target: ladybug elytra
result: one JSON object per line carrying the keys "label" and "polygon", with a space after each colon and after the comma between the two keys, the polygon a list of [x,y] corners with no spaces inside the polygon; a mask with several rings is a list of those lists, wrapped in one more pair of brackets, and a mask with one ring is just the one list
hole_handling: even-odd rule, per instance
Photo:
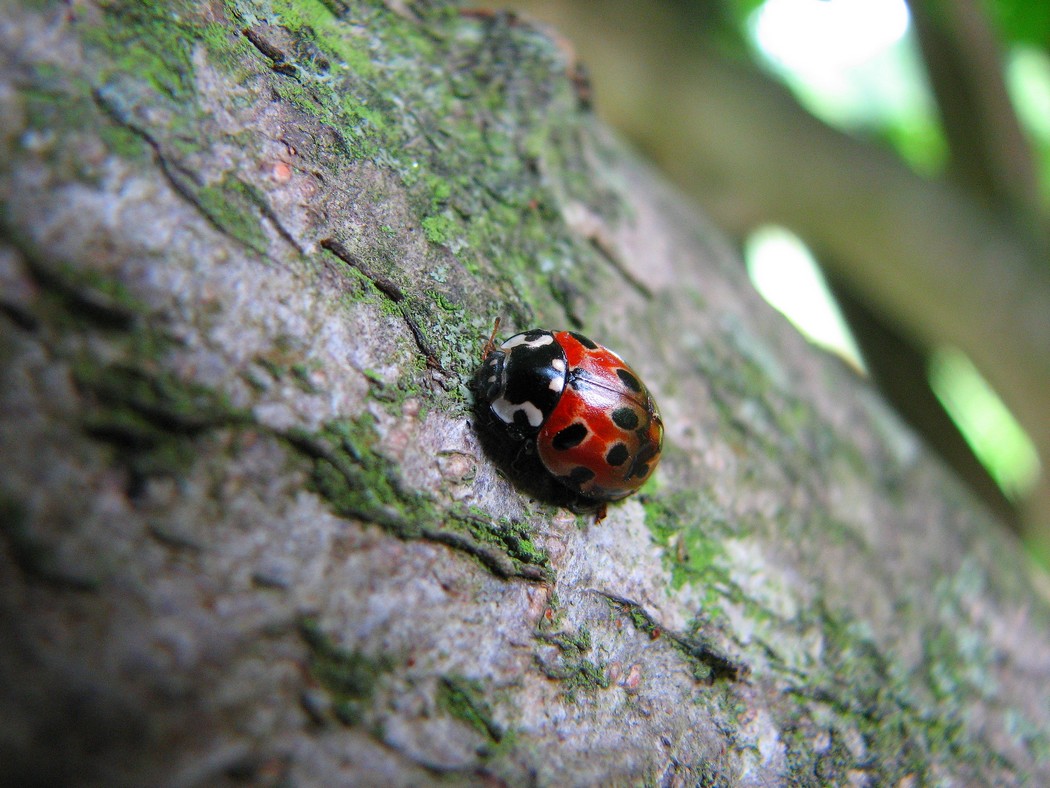
{"label": "ladybug elytra", "polygon": [[514,440],[532,446],[546,472],[574,494],[598,503],[620,499],[638,490],[653,472],[661,453],[663,425],[655,403],[637,374],[615,353],[576,332],[535,329],[512,336],[497,347],[491,338],[486,347],[484,361],[474,380],[481,410],[487,411],[488,420]]}

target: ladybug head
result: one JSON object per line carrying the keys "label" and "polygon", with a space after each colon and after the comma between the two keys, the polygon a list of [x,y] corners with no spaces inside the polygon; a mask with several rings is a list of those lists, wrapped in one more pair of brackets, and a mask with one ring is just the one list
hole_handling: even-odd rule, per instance
{"label": "ladybug head", "polygon": [[490,403],[500,397],[506,385],[505,377],[506,351],[496,347],[489,352],[474,378],[474,387],[477,393],[485,402]]}
{"label": "ladybug head", "polygon": [[535,436],[556,405],[564,389],[567,366],[563,351],[551,331],[533,330],[513,336],[497,347],[490,350],[475,379],[475,389],[497,419],[523,435]]}

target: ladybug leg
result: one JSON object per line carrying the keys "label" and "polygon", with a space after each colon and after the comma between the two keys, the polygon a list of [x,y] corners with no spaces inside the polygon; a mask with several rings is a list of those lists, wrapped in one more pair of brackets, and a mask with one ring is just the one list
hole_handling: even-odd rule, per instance
{"label": "ladybug leg", "polygon": [[501,322],[501,317],[497,316],[494,322],[494,326],[490,336],[484,345],[482,351],[482,360],[486,359],[489,355],[496,347],[495,338]]}
{"label": "ladybug leg", "polygon": [[516,474],[526,472],[535,468],[536,460],[531,445],[526,441],[522,441],[518,447],[511,462],[511,471]]}
{"label": "ladybug leg", "polygon": [[595,525],[600,524],[607,516],[607,505],[605,502],[601,502],[595,512]]}

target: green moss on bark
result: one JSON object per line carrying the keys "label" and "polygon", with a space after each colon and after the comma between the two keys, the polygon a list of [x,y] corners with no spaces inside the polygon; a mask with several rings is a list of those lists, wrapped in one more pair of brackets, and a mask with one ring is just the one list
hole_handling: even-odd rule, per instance
{"label": "green moss on bark", "polygon": [[[451,250],[464,273],[486,280],[498,271],[514,284],[494,314],[490,305],[481,310],[459,274],[450,281],[408,281],[399,309],[426,340],[426,355],[452,378],[446,395],[462,403],[485,329],[497,313],[520,327],[533,323],[537,309],[554,323],[579,322],[570,293],[584,289],[576,259],[593,257],[598,252],[566,228],[556,202],[569,198],[609,209],[609,192],[583,178],[573,181],[572,172],[591,173],[581,148],[558,143],[577,135],[578,103],[562,52],[544,36],[504,15],[487,18],[461,15],[453,3],[415,8],[420,24],[376,4],[283,0],[255,6],[226,0],[219,15],[181,0],[143,6],[109,3],[86,22],[83,40],[98,62],[94,90],[110,116],[113,151],[122,154],[144,140],[169,162],[169,174],[214,225],[261,255],[269,249],[268,196],[253,177],[233,171],[203,184],[181,176],[178,164],[223,141],[202,137],[189,129],[204,67],[216,69],[235,83],[265,78],[277,98],[334,134],[315,134],[317,141],[337,141],[310,165],[334,174],[359,161],[393,175],[405,193],[416,222],[395,232],[421,232],[434,246]],[[399,253],[385,254],[370,233],[356,245],[380,275],[393,276],[400,266]],[[148,101],[135,90],[151,90],[158,105],[173,110],[148,119],[135,109]],[[235,89],[228,94],[231,107],[244,100]],[[439,304],[422,292],[425,287],[440,294]],[[506,227],[517,228],[509,240]]]}
{"label": "green moss on bark", "polygon": [[610,682],[606,664],[602,660],[595,661],[589,657],[593,644],[589,629],[584,626],[575,631],[562,630],[554,631],[542,625],[535,635],[539,642],[556,648],[557,652],[552,658],[537,654],[536,662],[541,672],[548,678],[560,682],[565,699],[570,703],[575,703],[582,697],[610,687]]}
{"label": "green moss on bark", "polygon": [[495,719],[491,708],[485,699],[483,687],[478,681],[458,675],[447,675],[439,679],[437,700],[440,706],[449,714],[465,723],[497,745],[504,739],[505,732]]}
{"label": "green moss on bark", "polygon": [[367,703],[374,693],[377,685],[383,675],[392,668],[388,660],[368,657],[358,650],[341,648],[325,633],[315,619],[307,618],[300,623],[300,632],[309,650],[308,668],[311,675],[330,695],[332,703],[332,714],[344,725],[355,725],[363,721]]}
{"label": "green moss on bark", "polygon": [[317,432],[293,430],[281,436],[311,463],[311,486],[339,515],[378,525],[403,539],[426,539],[448,545],[473,557],[489,570],[501,576],[517,576],[537,580],[549,578],[547,555],[532,542],[530,529],[523,523],[494,520],[480,512],[444,507],[433,497],[405,486],[393,462],[384,457],[379,447],[373,418],[366,414],[357,419],[330,423]]}

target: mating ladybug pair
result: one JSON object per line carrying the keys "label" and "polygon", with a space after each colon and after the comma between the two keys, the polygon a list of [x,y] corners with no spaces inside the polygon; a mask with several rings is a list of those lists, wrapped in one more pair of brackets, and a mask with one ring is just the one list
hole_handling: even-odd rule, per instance
{"label": "mating ladybug pair", "polygon": [[604,502],[620,499],[638,490],[652,473],[660,457],[664,429],[656,405],[640,378],[618,355],[576,332],[537,329],[514,335],[498,346],[493,342],[499,322],[485,348],[485,360],[474,378],[478,412],[485,426],[509,438],[520,456],[522,445],[536,454],[542,469],[573,494],[603,511]]}

